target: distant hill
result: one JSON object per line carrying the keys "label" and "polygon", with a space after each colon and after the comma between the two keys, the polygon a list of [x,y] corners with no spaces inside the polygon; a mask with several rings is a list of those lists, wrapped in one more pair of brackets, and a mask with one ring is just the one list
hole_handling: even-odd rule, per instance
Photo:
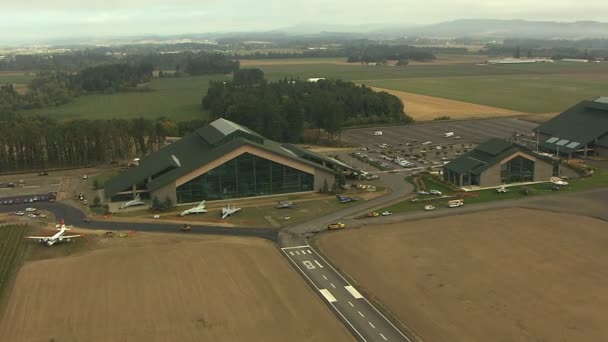
{"label": "distant hill", "polygon": [[404,33],[411,35],[417,35],[450,38],[456,37],[501,38],[542,38],[546,39],[557,38],[567,39],[590,38],[608,38],[608,23],[589,21],[565,22],[543,21],[511,20],[476,19],[462,19],[413,28],[404,29]]}

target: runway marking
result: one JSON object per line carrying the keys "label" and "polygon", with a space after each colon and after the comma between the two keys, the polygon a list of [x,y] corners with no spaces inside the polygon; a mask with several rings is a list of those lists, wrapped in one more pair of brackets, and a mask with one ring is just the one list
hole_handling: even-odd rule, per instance
{"label": "runway marking", "polygon": [[309,270],[316,269],[316,268],[310,261],[306,260],[304,261],[303,262],[303,263]]}
{"label": "runway marking", "polygon": [[350,284],[349,286],[345,286],[345,289],[356,299],[360,299],[364,297],[352,286]]}
{"label": "runway marking", "polygon": [[295,254],[292,252],[289,253],[293,256]]}
{"label": "runway marking", "polygon": [[298,251],[295,252],[297,253],[295,254],[300,255],[300,252]]}
{"label": "runway marking", "polygon": [[317,265],[321,268],[323,268],[323,267],[316,259],[314,260]]}
{"label": "runway marking", "polygon": [[359,310],[358,313],[361,317],[365,317]]}
{"label": "runway marking", "polygon": [[369,325],[373,328],[375,329],[375,327],[372,323],[368,321]]}
{"label": "runway marking", "polygon": [[378,334],[386,341],[388,339],[381,333]]}
{"label": "runway marking", "polygon": [[354,304],[352,302],[348,301],[349,305],[352,307],[354,307]]}
{"label": "runway marking", "polygon": [[289,247],[283,247],[281,248],[282,250],[295,249],[309,248],[311,246],[305,245],[301,246]]}
{"label": "runway marking", "polygon": [[323,295],[328,302],[332,303],[337,301],[337,299],[326,289],[320,289],[321,294]]}
{"label": "runway marking", "polygon": [[313,253],[309,250],[306,251],[310,254],[311,254]]}
{"label": "runway marking", "polygon": [[322,275],[325,280],[328,280],[328,278],[324,275]]}
{"label": "runway marking", "polygon": [[335,289],[337,287],[332,283],[329,284]]}

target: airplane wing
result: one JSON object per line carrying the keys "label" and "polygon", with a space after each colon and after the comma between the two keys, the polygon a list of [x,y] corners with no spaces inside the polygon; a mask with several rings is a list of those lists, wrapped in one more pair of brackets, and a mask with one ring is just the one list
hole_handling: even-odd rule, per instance
{"label": "airplane wing", "polygon": [[31,239],[36,239],[38,240],[43,239],[47,239],[50,237],[46,236],[27,236],[24,238]]}
{"label": "airplane wing", "polygon": [[65,235],[61,237],[64,239],[69,238],[71,238],[81,237],[83,235]]}

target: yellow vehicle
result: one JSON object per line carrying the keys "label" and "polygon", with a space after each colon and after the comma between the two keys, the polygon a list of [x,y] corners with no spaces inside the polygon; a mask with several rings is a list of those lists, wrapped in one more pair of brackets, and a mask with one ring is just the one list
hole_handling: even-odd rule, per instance
{"label": "yellow vehicle", "polygon": [[338,222],[336,223],[332,223],[327,226],[329,230],[340,229],[341,229],[345,228],[345,224]]}

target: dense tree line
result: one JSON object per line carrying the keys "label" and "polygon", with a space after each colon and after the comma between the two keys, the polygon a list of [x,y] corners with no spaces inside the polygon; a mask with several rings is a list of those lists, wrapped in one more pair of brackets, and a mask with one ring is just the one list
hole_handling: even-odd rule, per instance
{"label": "dense tree line", "polygon": [[309,82],[294,80],[284,80],[277,82],[268,82],[258,76],[263,74],[259,71],[247,73],[248,77],[236,75],[246,72],[242,70],[234,75],[238,78],[228,82],[213,82],[202,102],[203,108],[210,111],[211,119],[222,117],[247,126],[257,132],[273,140],[297,142],[301,140],[305,128],[313,128],[325,131],[332,135],[339,134],[343,127],[358,124],[378,123],[411,122],[411,118],[405,114],[403,104],[400,99],[385,92],[375,92],[369,87],[339,80],[320,80],[316,82]]}
{"label": "dense tree line", "polygon": [[348,51],[348,62],[361,62],[365,63],[374,62],[380,62],[388,60],[403,60],[426,61],[430,61],[436,59],[436,57],[429,49],[423,48],[419,48],[407,45],[367,45],[359,47],[351,47]]}
{"label": "dense tree line", "polygon": [[125,64],[108,64],[87,68],[81,71],[75,78],[79,83],[80,89],[87,92],[112,91],[118,91],[135,87],[139,84],[149,82],[152,77],[152,73],[155,67],[150,64],[137,64],[133,65]]}
{"label": "dense tree line", "polygon": [[188,133],[202,126],[205,122],[197,121],[177,123],[166,118],[151,120],[144,119],[80,120],[61,122],[48,117],[22,117],[18,116],[12,119],[0,120],[0,172],[4,172],[69,167],[79,167],[114,162],[121,162],[145,155],[161,147],[167,136],[176,136]]}

